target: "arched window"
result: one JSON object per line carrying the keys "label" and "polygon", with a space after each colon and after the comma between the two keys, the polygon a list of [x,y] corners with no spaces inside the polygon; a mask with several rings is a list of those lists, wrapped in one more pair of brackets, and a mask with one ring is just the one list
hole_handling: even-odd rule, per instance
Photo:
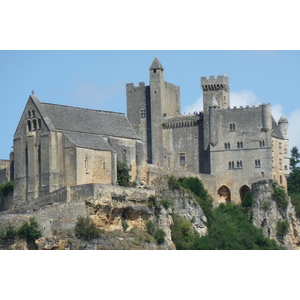
{"label": "arched window", "polygon": [[240,142],[237,142],[237,147],[239,150],[240,146]]}
{"label": "arched window", "polygon": [[241,160],[240,163],[240,168],[243,168],[243,164]]}
{"label": "arched window", "polygon": [[35,112],[36,111],[32,110],[32,117],[35,117]]}
{"label": "arched window", "polygon": [[240,163],[241,162],[237,161],[237,168],[240,168]]}
{"label": "arched window", "polygon": [[244,149],[243,148],[243,142],[240,142],[240,148]]}
{"label": "arched window", "polygon": [[232,167],[231,163],[230,161],[228,165],[229,169],[233,168]]}
{"label": "arched window", "polygon": [[225,142],[224,147],[227,151],[227,143],[226,144]]}
{"label": "arched window", "polygon": [[35,119],[33,121],[33,131],[36,131],[37,129],[37,123]]}
{"label": "arched window", "polygon": [[233,127],[231,123],[230,126],[230,131],[233,131]]}
{"label": "arched window", "polygon": [[243,201],[245,196],[247,192],[251,192],[250,188],[246,185],[244,185],[240,188],[239,192],[240,194],[240,198],[241,202]]}
{"label": "arched window", "polygon": [[27,126],[28,132],[31,132],[32,130],[32,125],[30,120],[27,121]]}
{"label": "arched window", "polygon": [[38,128],[40,131],[41,127],[41,119],[38,119]]}
{"label": "arched window", "polygon": [[231,162],[232,168],[233,170],[234,168],[234,162],[233,161]]}
{"label": "arched window", "polygon": [[231,200],[231,193],[228,187],[224,185],[222,186],[218,189],[218,194],[220,198],[219,200],[222,202],[230,202]]}
{"label": "arched window", "polygon": [[31,113],[32,112],[28,111],[28,118],[31,118]]}
{"label": "arched window", "polygon": [[227,143],[228,150],[230,150],[230,143]]}

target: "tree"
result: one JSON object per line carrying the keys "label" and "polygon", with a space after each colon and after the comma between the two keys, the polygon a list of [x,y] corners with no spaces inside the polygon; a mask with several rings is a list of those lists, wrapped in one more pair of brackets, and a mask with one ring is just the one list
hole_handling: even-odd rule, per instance
{"label": "tree", "polygon": [[297,165],[300,161],[300,154],[297,147],[293,147],[291,151],[290,166],[290,172],[291,170],[288,180],[288,193],[291,194],[295,194],[300,193],[300,167],[297,166]]}
{"label": "tree", "polygon": [[26,239],[28,245],[28,249],[37,249],[37,247],[35,243],[35,240],[41,237],[42,237],[42,233],[39,229],[38,223],[34,217],[32,217],[29,219],[29,223],[27,222],[23,223],[23,224],[19,229],[17,233],[18,237],[22,239]]}
{"label": "tree", "polygon": [[130,170],[128,166],[124,163],[120,161],[117,161],[117,181],[120,186],[129,186],[130,177],[129,172]]}

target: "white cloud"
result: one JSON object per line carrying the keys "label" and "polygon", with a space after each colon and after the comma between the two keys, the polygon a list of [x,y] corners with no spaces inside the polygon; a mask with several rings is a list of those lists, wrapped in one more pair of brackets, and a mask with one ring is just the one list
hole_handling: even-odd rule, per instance
{"label": "white cloud", "polygon": [[230,95],[230,101],[231,107],[237,106],[238,107],[242,106],[244,107],[248,105],[248,106],[252,106],[254,105],[256,106],[260,104],[261,103],[256,96],[253,91],[249,90],[243,90],[239,92],[231,92]]}
{"label": "white cloud", "polygon": [[196,111],[198,112],[203,110],[203,96],[201,95],[194,103],[183,108],[182,113],[188,114],[191,113],[191,114],[195,112]]}
{"label": "white cloud", "polygon": [[288,118],[289,124],[289,147],[290,149],[295,146],[299,148],[297,149],[300,149],[300,136],[299,127],[300,113],[300,109],[296,109],[298,110],[293,111]]}

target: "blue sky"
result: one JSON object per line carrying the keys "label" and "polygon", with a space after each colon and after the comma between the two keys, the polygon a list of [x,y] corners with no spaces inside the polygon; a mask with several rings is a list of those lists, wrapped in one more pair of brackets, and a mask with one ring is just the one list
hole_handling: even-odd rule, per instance
{"label": "blue sky", "polygon": [[165,70],[165,80],[181,87],[181,105],[182,113],[201,109],[202,93],[200,86],[200,76],[221,75],[226,73],[229,78],[231,94],[231,106],[257,105],[261,103],[271,103],[273,107],[273,114],[276,120],[283,114],[289,118],[291,128],[290,133],[290,144],[300,147],[300,139],[297,131],[300,114],[300,95],[298,74],[300,69],[300,51],[207,51],[146,50],[134,51],[130,50],[100,51],[36,51],[0,51],[0,87],[2,102],[0,125],[2,129],[0,138],[1,142],[0,153],[0,159],[8,159],[13,143],[13,136],[30,93],[33,89],[41,102],[45,102],[126,113],[126,83],[132,82],[136,84],[142,82],[149,83],[149,68],[155,56],[159,58]]}

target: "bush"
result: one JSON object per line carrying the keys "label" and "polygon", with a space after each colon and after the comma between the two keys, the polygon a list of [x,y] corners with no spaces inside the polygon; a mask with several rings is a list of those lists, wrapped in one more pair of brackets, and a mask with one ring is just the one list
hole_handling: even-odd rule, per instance
{"label": "bush", "polygon": [[14,227],[13,225],[9,224],[6,229],[5,236],[6,239],[13,239],[17,236],[18,232],[17,231]]}
{"label": "bush", "polygon": [[124,163],[120,161],[117,161],[117,181],[120,186],[122,186],[126,187],[130,186],[130,177],[129,172],[130,170],[128,166]]}
{"label": "bush", "polygon": [[150,220],[146,223],[147,231],[148,233],[153,236],[155,232],[155,228],[156,230],[154,223]]}
{"label": "bush", "polygon": [[189,178],[185,178],[182,182],[182,187],[183,187],[189,190],[197,196],[201,198],[202,199],[208,199],[208,194],[204,187],[202,182],[196,177],[197,178],[191,177],[187,177]]}
{"label": "bush", "polygon": [[150,209],[156,207],[156,197],[154,196],[150,196],[148,199],[148,206]]}
{"label": "bush", "polygon": [[75,236],[80,239],[87,240],[87,241],[100,237],[103,233],[104,231],[100,229],[98,229],[94,223],[87,217],[79,217],[77,220],[75,227]]}
{"label": "bush", "polygon": [[162,229],[157,229],[154,234],[154,237],[158,244],[160,244],[164,243],[166,234],[165,233]]}
{"label": "bush", "polygon": [[4,196],[5,197],[9,194],[13,192],[14,188],[14,181],[11,181],[4,184],[1,184],[0,187],[0,196]]}
{"label": "bush", "polygon": [[296,215],[299,219],[300,217],[300,194],[291,194],[290,197],[291,197],[291,201],[295,208]]}
{"label": "bush", "polygon": [[242,207],[247,208],[253,207],[252,206],[254,202],[253,197],[251,192],[246,192],[246,193],[242,202]]}
{"label": "bush", "polygon": [[280,208],[286,209],[287,208],[288,202],[286,198],[286,194],[283,188],[281,188],[274,184],[273,186],[273,190],[272,197],[276,202],[277,206]]}
{"label": "bush", "polygon": [[127,230],[129,226],[127,222],[124,218],[121,219],[122,225],[122,227],[125,232]]}
{"label": "bush", "polygon": [[168,209],[169,208],[173,205],[171,204],[173,204],[171,200],[165,199],[164,199],[160,201],[160,203],[167,211]]}
{"label": "bush", "polygon": [[162,229],[157,229],[153,222],[150,220],[146,223],[147,229],[148,234],[149,234],[154,237],[154,238],[158,244],[160,244],[164,243],[166,234],[165,233]]}
{"label": "bush", "polygon": [[175,214],[173,214],[172,217],[174,225],[172,226],[171,230],[172,240],[176,246],[177,251],[178,250],[185,250],[192,249],[193,247],[195,235],[192,227],[190,221],[186,220],[187,219],[182,218]]}
{"label": "bush", "polygon": [[211,224],[208,228],[208,236],[199,237],[195,236],[195,241],[192,249],[207,250],[277,250],[282,248],[277,245],[275,240],[268,239],[263,234],[262,229],[258,229],[250,222],[244,209],[241,205],[237,205],[232,203],[222,204],[217,208],[213,210],[214,217]]}
{"label": "bush", "polygon": [[29,223],[27,222],[23,223],[23,225],[19,228],[17,232],[17,236],[21,239],[26,239],[27,245],[29,250],[35,250],[38,248],[36,244],[35,245],[35,240],[41,237],[42,237],[42,233],[39,229],[38,223],[37,222],[34,217],[30,217],[32,218],[29,218]]}
{"label": "bush", "polygon": [[277,234],[278,235],[282,237],[283,237],[287,234],[289,226],[288,220],[281,220],[283,221],[278,221],[276,226]]}

